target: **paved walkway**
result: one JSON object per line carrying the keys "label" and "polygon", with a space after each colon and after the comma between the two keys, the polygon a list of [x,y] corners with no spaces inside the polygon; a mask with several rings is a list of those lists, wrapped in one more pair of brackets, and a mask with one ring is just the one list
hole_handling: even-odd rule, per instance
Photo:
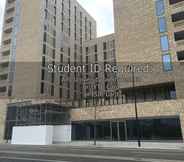
{"label": "paved walkway", "polygon": [[[141,142],[141,148],[144,149],[169,149],[180,150],[184,150],[184,143],[178,142],[179,143],[170,142],[166,143],[162,142]],[[136,142],[102,142],[98,141],[96,144],[97,147],[121,148],[138,148],[138,143]],[[92,141],[76,141],[74,142],[69,143],[65,143],[55,144],[55,145],[72,146],[83,147],[85,146],[94,147],[94,142]]]}

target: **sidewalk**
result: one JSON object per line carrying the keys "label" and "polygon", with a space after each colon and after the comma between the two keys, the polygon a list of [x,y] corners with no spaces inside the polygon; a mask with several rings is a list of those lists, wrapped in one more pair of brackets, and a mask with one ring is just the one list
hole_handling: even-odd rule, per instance
{"label": "sidewalk", "polygon": [[[128,149],[138,148],[138,146],[137,142],[107,142],[97,141],[96,146],[94,146],[94,142],[92,141],[74,141],[70,143],[66,143],[54,144],[57,145],[68,146],[81,147],[85,147],[86,146],[91,147],[95,147],[112,148],[130,148]],[[179,142],[177,143],[167,142],[169,143],[159,142],[141,142],[141,148],[144,149],[163,149],[180,150],[184,151],[184,143]]]}

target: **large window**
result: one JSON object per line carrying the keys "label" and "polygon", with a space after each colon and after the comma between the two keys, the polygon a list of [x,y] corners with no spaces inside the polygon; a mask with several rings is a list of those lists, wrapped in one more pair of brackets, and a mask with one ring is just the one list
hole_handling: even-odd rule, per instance
{"label": "large window", "polygon": [[162,51],[168,51],[169,49],[169,45],[168,36],[166,35],[162,36],[160,38],[161,43],[161,47]]}
{"label": "large window", "polygon": [[[140,121],[140,130],[141,140],[182,140],[181,126],[180,122],[179,117],[170,117],[162,118],[156,117],[158,118],[146,118],[148,119],[141,118]],[[103,121],[97,121],[96,124],[96,139],[99,141],[119,141],[136,140],[137,138],[137,133],[136,120],[134,119],[130,119],[128,120],[123,120],[115,121],[111,120]],[[72,140],[94,140],[94,122],[73,122],[72,125]]]}
{"label": "large window", "polygon": [[58,125],[69,124],[70,120],[69,119],[69,114],[64,109],[66,108],[56,104],[48,104],[50,103],[44,104],[38,104],[32,105],[31,102],[27,101],[29,102],[25,102],[14,104],[12,104],[8,105],[7,111],[6,122],[5,135],[5,139],[11,139],[12,134],[12,130],[14,126],[28,126],[47,125]]}
{"label": "large window", "polygon": [[169,0],[171,5],[184,1],[184,0]]}
{"label": "large window", "polygon": [[164,4],[164,0],[160,0],[156,1],[156,15],[158,16],[162,16],[165,12]]}
{"label": "large window", "polygon": [[181,51],[177,52],[177,57],[179,61],[184,61],[184,51]]}
{"label": "large window", "polygon": [[165,71],[171,71],[172,69],[172,63],[170,54],[167,54],[163,55],[163,66]]}
{"label": "large window", "polygon": [[180,12],[179,12],[172,15],[172,21],[175,22],[179,21],[184,20],[184,11]]}
{"label": "large window", "polygon": [[160,17],[159,20],[159,29],[160,33],[166,32],[167,31],[166,22],[166,18],[164,17]]}
{"label": "large window", "polygon": [[2,93],[6,92],[7,88],[5,87],[0,87],[0,93]]}
{"label": "large window", "polygon": [[184,40],[184,30],[182,31],[181,31],[174,33],[175,38],[175,42],[176,41]]}

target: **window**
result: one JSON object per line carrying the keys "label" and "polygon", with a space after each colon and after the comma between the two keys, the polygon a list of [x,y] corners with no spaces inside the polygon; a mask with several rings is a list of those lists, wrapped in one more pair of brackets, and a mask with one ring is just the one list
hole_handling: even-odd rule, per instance
{"label": "window", "polygon": [[46,70],[42,69],[41,79],[44,80],[45,78],[45,71]]}
{"label": "window", "polygon": [[184,61],[184,51],[181,51],[177,52],[177,55],[178,61]]}
{"label": "window", "polygon": [[163,65],[164,71],[172,71],[172,62],[170,54],[165,54],[167,55],[163,55]]}
{"label": "window", "polygon": [[103,50],[106,50],[107,48],[107,43],[105,41],[103,44]]}
{"label": "window", "polygon": [[171,5],[184,1],[184,0],[168,0],[170,1],[170,5]]}
{"label": "window", "polygon": [[157,16],[161,16],[165,13],[164,0],[157,0],[156,3],[156,14]]}
{"label": "window", "polygon": [[98,49],[97,46],[97,45],[94,46],[95,50],[95,54],[96,53]]}
{"label": "window", "polygon": [[163,36],[162,35],[160,39],[161,43],[161,47],[162,51],[168,51],[169,49],[169,45],[168,36],[166,35]]}
{"label": "window", "polygon": [[4,87],[0,87],[0,93],[2,93],[6,92],[6,89],[8,88]]}
{"label": "window", "polygon": [[87,56],[89,52],[89,48],[87,46],[86,48],[86,54]]}
{"label": "window", "polygon": [[63,76],[60,76],[60,86],[62,86]]}
{"label": "window", "polygon": [[61,99],[63,94],[62,93],[62,88],[60,88],[60,97]]}
{"label": "window", "polygon": [[0,75],[0,80],[7,80],[8,79],[8,75],[6,74],[2,75]]}
{"label": "window", "polygon": [[41,94],[44,94],[44,83],[41,83],[41,91],[40,89]]}
{"label": "window", "polygon": [[179,12],[172,15],[172,22],[176,22],[179,21],[184,20],[184,11],[180,12]]}
{"label": "window", "polygon": [[51,89],[51,96],[54,96],[54,86],[52,84]]}
{"label": "window", "polygon": [[95,54],[95,59],[96,63],[98,60],[98,56],[99,55]]}
{"label": "window", "polygon": [[166,21],[165,17],[160,17],[159,20],[159,29],[160,33],[166,32],[167,31],[166,27],[167,29],[166,25]]}
{"label": "window", "polygon": [[176,41],[184,40],[184,30],[182,31],[181,31],[174,33],[175,38],[175,42]]}
{"label": "window", "polygon": [[46,54],[46,45],[44,43],[43,48],[43,54]]}
{"label": "window", "polygon": [[107,58],[107,52],[104,52],[104,60],[108,59]]}

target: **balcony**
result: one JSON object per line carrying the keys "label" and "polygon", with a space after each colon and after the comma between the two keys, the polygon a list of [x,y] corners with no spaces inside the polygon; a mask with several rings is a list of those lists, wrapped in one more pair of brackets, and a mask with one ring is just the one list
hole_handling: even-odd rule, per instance
{"label": "balcony", "polygon": [[11,33],[12,31],[13,26],[13,22],[9,23],[8,24],[6,23],[3,28],[3,31],[6,33]]}
{"label": "balcony", "polygon": [[9,13],[6,13],[5,18],[6,19],[8,19],[13,18],[15,13],[13,12]]}
{"label": "balcony", "polygon": [[1,61],[0,62],[9,62],[10,55],[3,55],[0,57]]}
{"label": "balcony", "polygon": [[11,42],[11,39],[9,38],[10,39],[4,38],[3,39],[3,46],[10,46]]}
{"label": "balcony", "polygon": [[0,97],[6,97],[7,96],[7,92],[0,92]]}
{"label": "balcony", "polygon": [[[2,28],[5,30],[13,27],[13,22],[9,22],[11,23],[5,23],[4,27]],[[11,18],[10,17],[10,19],[11,19]]]}
{"label": "balcony", "polygon": [[8,79],[4,80],[0,80],[0,85],[2,86],[6,86],[8,83]]}
{"label": "balcony", "polygon": [[10,55],[10,50],[9,49],[5,50],[3,48],[0,52],[2,53],[2,57],[7,57],[5,56],[9,57]]}
{"label": "balcony", "polygon": [[4,34],[3,38],[2,39],[4,45],[10,44],[11,42],[11,35],[9,34]]}
{"label": "balcony", "polygon": [[1,80],[0,82],[0,86],[1,84],[0,91],[0,96],[2,97],[3,95],[3,97],[7,95],[7,88],[4,83],[4,87],[1,83]]}
{"label": "balcony", "polygon": [[6,10],[10,10],[11,8],[15,8],[15,2],[14,4],[15,0],[14,0],[13,2],[9,3],[7,3]]}
{"label": "balcony", "polygon": [[8,0],[8,5],[15,2],[17,0]]}
{"label": "balcony", "polygon": [[0,52],[2,53],[6,52],[5,53],[8,51],[10,51],[10,45],[5,45],[1,47],[1,51]]}
{"label": "balcony", "polygon": [[[9,71],[9,68],[7,67],[5,68],[1,68],[0,71],[0,78],[1,76],[2,75],[7,75]],[[1,77],[0,80],[1,82]],[[5,80],[7,80],[6,78]]]}

